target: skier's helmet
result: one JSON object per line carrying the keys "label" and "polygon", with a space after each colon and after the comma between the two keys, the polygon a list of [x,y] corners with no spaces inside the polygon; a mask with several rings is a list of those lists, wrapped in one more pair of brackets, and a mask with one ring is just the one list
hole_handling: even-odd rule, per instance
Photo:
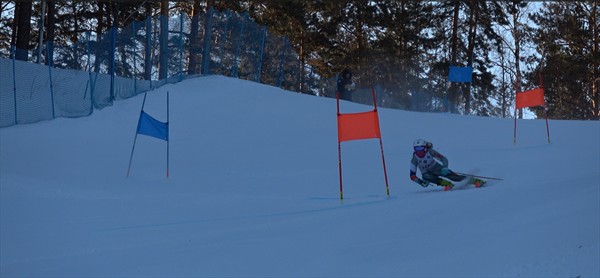
{"label": "skier's helmet", "polygon": [[416,139],[413,144],[414,150],[418,152],[420,152],[426,150],[428,147],[428,143],[426,140],[420,139]]}
{"label": "skier's helmet", "polygon": [[427,141],[423,139],[416,139],[413,144],[413,147],[424,146],[428,145],[427,144]]}

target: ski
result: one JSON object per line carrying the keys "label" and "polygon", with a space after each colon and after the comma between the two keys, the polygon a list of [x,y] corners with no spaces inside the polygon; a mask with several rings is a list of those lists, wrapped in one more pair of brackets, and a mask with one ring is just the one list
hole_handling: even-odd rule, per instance
{"label": "ski", "polygon": [[470,184],[474,184],[476,189],[477,188],[481,188],[486,182],[486,181],[476,178],[475,177],[470,175],[466,175],[467,177],[466,182],[464,181],[457,182],[453,182],[447,181],[451,184],[447,186],[445,186],[444,191],[448,191],[451,190],[456,187],[458,188],[462,188]]}

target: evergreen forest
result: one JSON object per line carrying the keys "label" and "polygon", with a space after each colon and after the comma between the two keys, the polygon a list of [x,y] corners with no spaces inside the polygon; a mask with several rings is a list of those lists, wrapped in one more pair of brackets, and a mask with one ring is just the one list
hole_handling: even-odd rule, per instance
{"label": "evergreen forest", "polygon": [[[450,102],[464,104],[472,115],[509,118],[515,116],[515,93],[543,86],[548,119],[599,120],[600,54],[600,39],[599,28],[600,0],[586,1],[287,1],[1,1],[0,6],[0,57],[7,58],[13,44],[18,49],[32,50],[47,42],[66,47],[84,39],[87,32],[98,35],[107,33],[113,27],[118,28],[150,17],[183,15],[192,20],[213,10],[246,13],[255,23],[265,26],[273,34],[287,38],[301,62],[299,66],[310,65],[322,78],[333,78],[344,69],[351,69],[356,84],[365,89],[379,84],[401,102],[405,92],[413,90],[427,92],[443,98],[445,94]],[[473,66],[472,82],[468,83],[447,82],[450,65],[460,67]],[[543,106],[528,108],[535,118],[544,118],[546,112]],[[187,49],[192,52],[197,41],[190,39],[184,43]],[[188,68],[193,69],[196,62],[191,54],[186,62]],[[522,108],[516,117],[523,117]]]}

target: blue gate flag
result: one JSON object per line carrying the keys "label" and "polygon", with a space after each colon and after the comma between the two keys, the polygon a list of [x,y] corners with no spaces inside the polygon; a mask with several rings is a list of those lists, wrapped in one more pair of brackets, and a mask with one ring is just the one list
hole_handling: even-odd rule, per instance
{"label": "blue gate flag", "polygon": [[460,67],[450,66],[449,74],[448,77],[448,81],[457,82],[469,82],[469,84],[472,80],[472,68],[471,66],[467,67]]}
{"label": "blue gate flag", "polygon": [[137,130],[137,134],[145,135],[157,138],[163,140],[168,141],[168,123],[164,123],[157,120],[147,114],[142,110],[141,113],[138,124]]}

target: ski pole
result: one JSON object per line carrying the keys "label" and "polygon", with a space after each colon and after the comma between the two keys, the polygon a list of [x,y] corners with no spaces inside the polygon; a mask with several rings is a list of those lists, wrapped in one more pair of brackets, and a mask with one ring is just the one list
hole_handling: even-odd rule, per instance
{"label": "ski pole", "polygon": [[474,177],[486,179],[497,180],[501,181],[504,180],[500,178],[496,178],[480,176],[468,174],[456,172],[454,173],[461,175],[466,175]]}

